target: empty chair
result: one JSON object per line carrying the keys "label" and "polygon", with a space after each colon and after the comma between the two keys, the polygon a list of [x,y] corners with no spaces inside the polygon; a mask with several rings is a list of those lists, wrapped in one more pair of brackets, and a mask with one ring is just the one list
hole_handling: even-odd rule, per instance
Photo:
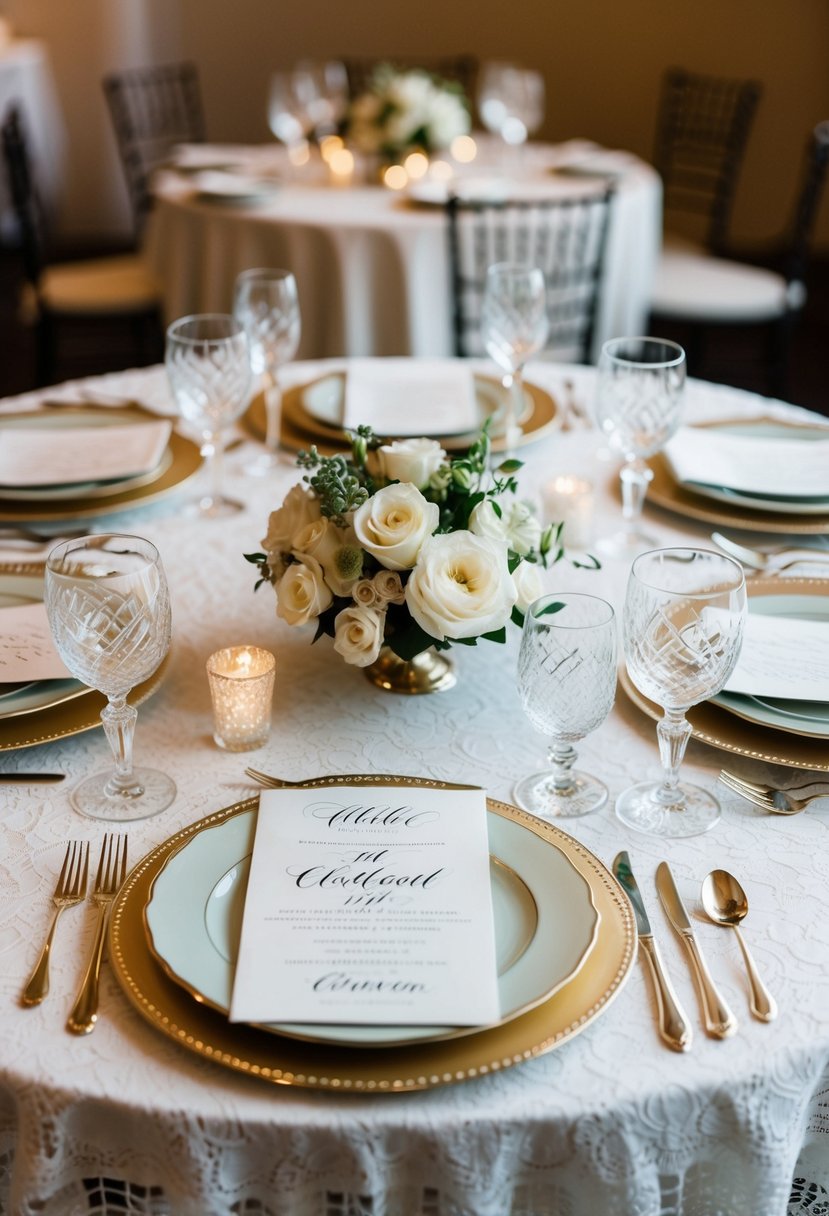
{"label": "empty chair", "polygon": [[576,198],[482,202],[451,197],[447,204],[453,293],[455,354],[463,357],[484,354],[480,331],[481,304],[488,266],[501,261],[540,267],[546,277],[549,336],[544,352],[560,361],[589,362],[596,309],[603,275],[607,233],[613,190],[609,189]]}
{"label": "empty chair", "polygon": [[785,393],[789,343],[794,322],[806,301],[805,275],[812,233],[829,163],[829,120],[818,124],[809,138],[802,178],[789,227],[776,260],[778,269],[717,257],[690,249],[664,250],[657,270],[652,300],[652,331],[658,331],[663,321],[683,324],[690,335],[683,338],[689,350],[689,364],[699,373],[705,331],[716,327],[758,325],[766,330],[767,345],[764,361],[770,390],[777,395]]}
{"label": "empty chair", "polygon": [[352,58],[344,60],[348,79],[350,96],[354,98],[365,92],[370,86],[373,73],[381,64],[388,64],[400,71],[422,70],[439,78],[459,84],[468,100],[473,97],[478,66],[478,60],[473,56],[460,54],[455,56],[427,57]]}
{"label": "empty chair", "polygon": [[[710,250],[723,252],[734,196],[743,157],[761,93],[760,84],[750,80],[733,80],[691,73],[681,69],[669,69],[664,76],[656,137],[655,164],[663,179],[666,228],[669,235],[684,217],[686,227],[697,228],[691,234]],[[674,237],[666,237],[666,248],[674,245]]]}
{"label": "empty chair", "polygon": [[2,125],[2,147],[8,175],[10,194],[17,223],[27,285],[26,311],[33,317],[36,325],[36,376],[38,385],[54,381],[57,362],[58,331],[62,323],[70,321],[99,322],[128,319],[134,322],[143,353],[155,358],[159,346],[160,324],[160,292],[157,284],[138,255],[133,254],[79,261],[49,264],[47,260],[46,226],[32,170],[19,110],[12,105]]}
{"label": "empty chair", "polygon": [[178,143],[203,142],[205,138],[205,124],[197,68],[193,64],[186,62],[136,69],[108,75],[102,83],[113,123],[126,180],[136,233],[140,233],[152,202],[149,184],[152,172],[167,160],[173,147]]}

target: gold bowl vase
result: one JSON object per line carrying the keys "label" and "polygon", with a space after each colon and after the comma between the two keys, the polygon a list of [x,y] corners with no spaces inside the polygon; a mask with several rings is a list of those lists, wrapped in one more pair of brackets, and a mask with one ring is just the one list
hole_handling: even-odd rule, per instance
{"label": "gold bowl vase", "polygon": [[402,660],[387,646],[383,646],[376,661],[364,669],[366,677],[379,688],[400,694],[415,695],[449,690],[456,684],[457,680],[451,661],[443,654],[432,649],[424,651],[410,660]]}

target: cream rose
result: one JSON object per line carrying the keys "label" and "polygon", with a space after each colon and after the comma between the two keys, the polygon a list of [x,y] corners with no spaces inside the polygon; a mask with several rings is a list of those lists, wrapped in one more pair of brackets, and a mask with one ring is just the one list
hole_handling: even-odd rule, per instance
{"label": "cream rose", "polygon": [[497,630],[506,624],[517,599],[517,590],[508,569],[506,545],[502,542],[463,531],[433,537],[426,542],[406,587],[406,602],[413,618],[429,634],[439,640],[472,637]]}
{"label": "cream rose", "polygon": [[294,547],[294,537],[310,523],[320,519],[321,514],[319,502],[314,493],[301,483],[297,483],[289,491],[280,507],[270,514],[267,534],[261,542],[271,568],[277,568],[282,561],[282,555],[291,551]]}
{"label": "cream rose", "polygon": [[385,613],[364,605],[356,604],[343,609],[335,618],[335,627],[334,648],[348,663],[361,667],[368,666],[377,659],[384,636]]}
{"label": "cream rose", "polygon": [[436,440],[425,438],[409,438],[381,446],[377,452],[381,473],[387,480],[412,483],[422,490],[430,483],[432,477],[447,460],[445,451]]}
{"label": "cream rose", "polygon": [[379,602],[380,598],[373,579],[360,579],[355,584],[351,593],[356,604],[363,607],[375,607]]}
{"label": "cream rose", "polygon": [[382,488],[358,508],[354,516],[353,525],[358,544],[375,557],[384,568],[398,571],[414,567],[423,544],[439,525],[439,509],[437,504],[429,503],[412,483],[399,483]]}
{"label": "cream rose", "polygon": [[394,604],[399,605],[405,603],[405,593],[399,573],[391,570],[380,570],[374,576],[372,582],[379,600],[383,604]]}
{"label": "cream rose", "polygon": [[292,626],[304,624],[316,618],[332,604],[333,596],[325,582],[321,565],[312,557],[303,554],[296,562],[290,564],[276,586],[277,602],[277,615]]}
{"label": "cream rose", "polygon": [[512,578],[517,594],[516,607],[522,612],[526,612],[530,605],[542,595],[543,587],[539,567],[533,563],[522,561],[513,572]]}
{"label": "cream rose", "polygon": [[351,529],[346,530],[339,528],[329,520],[322,517],[307,524],[295,534],[292,551],[296,557],[307,555],[316,559],[321,566],[326,583],[336,596],[346,596],[350,594],[355,583],[362,573],[362,561],[353,559],[360,554],[349,541],[352,537]]}
{"label": "cream rose", "polygon": [[506,542],[506,528],[503,515],[499,516],[496,512],[492,499],[484,499],[475,506],[469,516],[469,529],[476,535]]}
{"label": "cream rose", "polygon": [[515,499],[503,506],[503,519],[508,545],[513,551],[522,556],[539,547],[542,530],[541,525],[530,504]]}

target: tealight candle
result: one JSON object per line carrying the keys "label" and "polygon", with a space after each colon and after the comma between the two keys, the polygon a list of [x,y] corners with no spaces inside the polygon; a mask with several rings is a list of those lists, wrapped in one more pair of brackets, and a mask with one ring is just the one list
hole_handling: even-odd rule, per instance
{"label": "tealight candle", "polygon": [[229,751],[253,750],[265,744],[270,731],[272,702],[275,673],[275,657],[267,650],[253,646],[236,646],[217,651],[206,661],[213,708],[214,726],[214,739],[218,746]]}
{"label": "tealight candle", "polygon": [[332,152],[328,159],[328,164],[332,183],[336,185],[350,185],[353,177],[355,164],[354,155],[349,149],[341,147]]}
{"label": "tealight candle", "polygon": [[590,481],[571,475],[559,475],[543,486],[541,492],[545,517],[548,522],[563,522],[562,543],[568,548],[583,550],[591,544],[594,505],[593,486]]}

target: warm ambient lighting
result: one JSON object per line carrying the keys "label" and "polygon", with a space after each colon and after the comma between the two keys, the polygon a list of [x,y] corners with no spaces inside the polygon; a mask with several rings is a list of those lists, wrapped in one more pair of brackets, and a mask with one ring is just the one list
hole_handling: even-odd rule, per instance
{"label": "warm ambient lighting", "polygon": [[391,189],[396,190],[401,190],[405,188],[408,183],[408,175],[405,169],[402,165],[391,165],[384,171],[383,178],[384,184]]}
{"label": "warm ambient lighting", "polygon": [[269,651],[253,646],[237,646],[223,649],[212,654],[206,663],[213,708],[214,726],[214,739],[218,746],[229,751],[244,751],[262,746],[269,736],[275,671],[275,658]]}
{"label": "warm ambient lighting", "polygon": [[288,155],[292,164],[296,166],[302,166],[308,164],[310,159],[310,146],[307,140],[302,140],[289,146],[288,151]]}
{"label": "warm ambient lighting", "polygon": [[344,148],[344,142],[339,136],[329,135],[324,137],[320,140],[319,147],[321,157],[324,162],[329,164],[336,153]]}
{"label": "warm ambient lighting", "polygon": [[477,157],[477,146],[475,141],[471,136],[465,135],[460,135],[453,140],[450,147],[450,151],[453,158],[460,163],[470,163]]}
{"label": "warm ambient lighting", "polygon": [[328,164],[332,177],[344,184],[350,180],[354,171],[354,157],[351,151],[342,147],[330,153]]}
{"label": "warm ambient lighting", "polygon": [[454,171],[452,167],[448,162],[441,160],[437,160],[432,162],[429,168],[429,178],[438,181],[448,182],[454,175]]}
{"label": "warm ambient lighting", "polygon": [[425,176],[429,168],[429,161],[425,154],[421,152],[416,151],[409,154],[403,163],[403,167],[411,180],[417,180]]}

